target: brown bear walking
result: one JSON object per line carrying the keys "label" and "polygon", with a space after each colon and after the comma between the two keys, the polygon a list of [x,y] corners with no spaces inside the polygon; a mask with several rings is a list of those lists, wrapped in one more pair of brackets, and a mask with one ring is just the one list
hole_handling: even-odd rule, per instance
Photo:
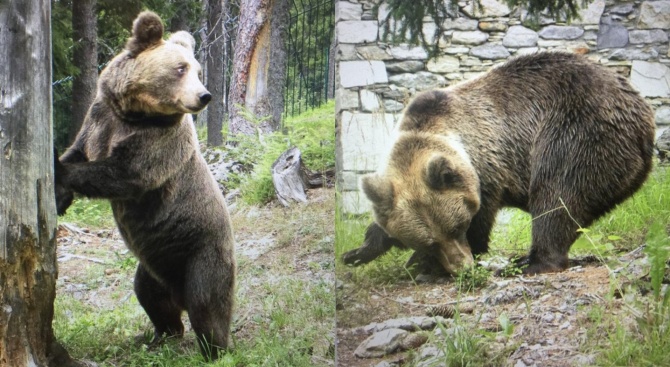
{"label": "brown bear walking", "polygon": [[139,260],[135,281],[135,294],[155,327],[155,342],[164,335],[181,336],[185,330],[181,320],[182,311],[186,310],[205,358],[217,359],[219,349],[227,350],[233,308],[235,275],[234,242],[229,216],[221,193],[201,155],[191,115],[203,109],[212,98],[201,82],[201,68],[193,56],[195,40],[187,32],[175,32],[167,42],[163,40],[163,26],[159,16],[150,12],[142,12],[134,22],[132,33],[125,50],[114,58],[100,75],[96,98],[74,143],[56,163],[56,182],[58,210],[61,215],[71,203],[73,191],[90,197],[109,198],[121,235],[128,247]]}
{"label": "brown bear walking", "polygon": [[398,129],[398,137],[383,171],[362,177],[362,189],[373,204],[375,222],[369,225],[363,246],[343,254],[344,263],[356,265],[368,262],[381,255],[393,246],[406,247],[438,260],[444,269],[452,273],[473,261],[473,255],[487,252],[490,234],[498,209],[508,206],[519,208],[533,215],[531,252],[519,262],[528,265],[523,271],[528,274],[559,271],[568,267],[568,250],[579,235],[578,226],[585,227],[633,194],[644,182],[652,166],[654,119],[652,110],[623,77],[615,74],[581,56],[567,53],[546,52],[516,58],[480,77],[451,87],[420,94],[408,105]]}

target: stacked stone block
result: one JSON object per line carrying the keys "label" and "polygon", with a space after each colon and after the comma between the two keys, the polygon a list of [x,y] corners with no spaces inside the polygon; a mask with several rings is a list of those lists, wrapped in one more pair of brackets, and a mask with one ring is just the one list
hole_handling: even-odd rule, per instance
{"label": "stacked stone block", "polygon": [[[480,0],[481,8],[474,8],[471,1],[459,2],[457,17],[444,21],[445,35],[431,43],[439,45],[440,55],[429,60],[427,51],[421,46],[406,44],[394,45],[384,41],[382,23],[388,11],[384,3],[380,5],[378,14],[373,13],[376,0],[336,0],[336,23],[338,82],[336,92],[336,108],[338,123],[338,180],[343,211],[349,213],[363,213],[369,211],[369,205],[359,192],[359,177],[378,168],[392,139],[393,128],[410,97],[417,92],[445,86],[476,77],[510,57],[545,50],[564,50],[582,54],[630,78],[631,82],[655,109],[659,133],[670,124],[670,0],[629,1],[595,0],[580,12],[580,17],[569,24],[561,23],[543,15],[532,27],[529,15],[522,9],[510,9],[504,1]],[[424,20],[424,35],[431,38],[436,25],[428,18]]]}

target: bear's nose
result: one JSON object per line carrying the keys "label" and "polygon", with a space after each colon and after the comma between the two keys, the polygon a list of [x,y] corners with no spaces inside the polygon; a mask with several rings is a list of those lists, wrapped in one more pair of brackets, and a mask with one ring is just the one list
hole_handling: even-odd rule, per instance
{"label": "bear's nose", "polygon": [[200,102],[203,106],[204,105],[208,104],[211,100],[212,97],[210,93],[209,92],[205,92],[199,96]]}

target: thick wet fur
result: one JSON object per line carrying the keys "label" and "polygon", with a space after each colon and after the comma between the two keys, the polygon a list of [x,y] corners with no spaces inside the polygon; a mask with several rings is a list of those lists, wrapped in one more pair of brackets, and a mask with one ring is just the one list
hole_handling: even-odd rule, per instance
{"label": "thick wet fur", "polygon": [[151,12],[142,12],[134,22],[133,35],[126,45],[126,50],[114,58],[101,74],[96,98],[73,145],[56,162],[56,193],[59,213],[63,214],[72,201],[72,192],[110,200],[115,219],[125,243],[139,260],[134,287],[138,299],[155,327],[155,341],[165,336],[181,336],[185,330],[180,317],[186,311],[200,343],[202,354],[209,359],[216,359],[220,350],[228,350],[234,295],[235,272],[234,243],[231,225],[223,196],[201,156],[191,114],[203,109],[211,97],[199,79],[200,66],[193,57],[193,38],[186,32],[177,32],[167,41],[162,40],[163,28],[160,18]]}
{"label": "thick wet fur", "polygon": [[[560,271],[568,268],[568,251],[579,235],[578,227],[586,227],[637,191],[646,179],[652,166],[654,119],[651,108],[624,78],[578,55],[559,52],[546,52],[516,58],[479,78],[447,88],[419,94],[408,106],[399,127],[399,133],[386,167],[379,172],[362,178],[362,189],[372,202],[375,219],[361,248],[343,254],[344,263],[356,265],[370,261],[397,243],[422,252],[431,252],[450,273],[472,261],[467,252],[476,255],[488,251],[489,238],[496,214],[503,207],[517,207],[533,215],[531,249],[523,261],[528,265],[523,271],[528,274]],[[454,256],[448,252],[455,247],[459,249]]]}

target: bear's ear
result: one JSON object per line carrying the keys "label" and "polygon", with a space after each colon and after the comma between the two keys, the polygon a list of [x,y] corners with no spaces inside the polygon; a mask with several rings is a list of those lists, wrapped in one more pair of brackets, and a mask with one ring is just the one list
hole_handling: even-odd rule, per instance
{"label": "bear's ear", "polygon": [[132,37],[127,42],[125,47],[134,57],[146,49],[161,42],[164,30],[162,22],[159,16],[152,12],[148,11],[141,12],[133,22]]}
{"label": "bear's ear", "polygon": [[172,34],[168,40],[168,41],[182,46],[188,49],[193,53],[195,49],[195,40],[191,34],[185,31],[179,31]]}
{"label": "bear's ear", "polygon": [[394,198],[394,191],[392,183],[378,174],[369,174],[362,177],[361,182],[361,187],[368,198],[375,206],[383,208],[389,208],[392,206]]}
{"label": "bear's ear", "polygon": [[441,155],[435,155],[429,160],[427,164],[424,178],[428,186],[436,190],[440,190],[455,186],[461,181],[461,177],[447,158]]}

